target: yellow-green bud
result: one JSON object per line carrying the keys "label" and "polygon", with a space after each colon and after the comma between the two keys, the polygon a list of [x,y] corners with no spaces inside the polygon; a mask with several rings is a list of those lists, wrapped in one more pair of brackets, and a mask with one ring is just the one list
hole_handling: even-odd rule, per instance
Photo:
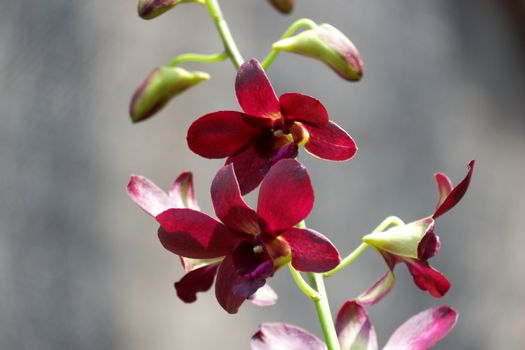
{"label": "yellow-green bud", "polygon": [[164,66],[159,68],[154,69],[136,90],[131,101],[129,110],[131,118],[133,122],[138,122],[150,117],[161,109],[174,97],[192,86],[210,78],[208,73],[197,71],[188,71],[179,67]]}
{"label": "yellow-green bud", "polygon": [[345,80],[356,81],[360,80],[363,74],[363,63],[360,54],[355,46],[344,34],[334,27],[328,24],[321,24],[315,28],[304,31],[294,36],[279,41],[273,44],[274,49],[290,52],[317,59],[326,64]]}
{"label": "yellow-green bud", "polygon": [[138,7],[138,13],[141,18],[146,19],[152,19],[158,16],[171,9],[177,5],[183,3],[198,3],[203,4],[205,0],[139,0]]}

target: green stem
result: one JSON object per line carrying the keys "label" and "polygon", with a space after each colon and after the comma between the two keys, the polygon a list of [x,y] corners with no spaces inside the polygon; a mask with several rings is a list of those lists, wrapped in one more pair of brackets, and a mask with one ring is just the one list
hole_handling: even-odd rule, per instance
{"label": "green stem", "polygon": [[[328,277],[344,269],[349,266],[357,260],[368,248],[368,244],[363,242],[352,252],[340,262],[338,266],[331,270],[323,274],[324,277]],[[394,216],[390,216],[385,219],[376,227],[372,233],[382,232],[391,225],[399,226],[405,223],[399,218]]]}
{"label": "green stem", "polygon": [[[279,40],[287,38],[294,34],[297,30],[303,27],[310,29],[317,27],[317,24],[313,21],[307,18],[303,18],[293,22],[290,26],[284,33]],[[279,53],[279,50],[273,49],[262,62],[261,65],[266,70],[273,62]]]}
{"label": "green stem", "polygon": [[292,263],[288,263],[288,266],[291,274],[295,282],[298,287],[303,293],[314,301],[318,301],[321,297],[319,293],[314,289],[304,280],[302,276],[291,264]]}
{"label": "green stem", "polygon": [[228,26],[226,21],[223,16],[221,9],[217,0],[205,0],[205,4],[207,8],[209,13],[213,19],[220,36],[224,45],[225,49],[231,60],[236,69],[238,70],[244,61],[239,51]]}
{"label": "green stem", "polygon": [[320,299],[314,301],[315,308],[319,319],[328,350],[340,350],[340,347],[335,327],[331,313],[327,295],[322,275],[314,273],[307,273],[311,284],[318,292],[320,296]]}
{"label": "green stem", "polygon": [[220,53],[214,54],[200,54],[190,53],[182,54],[177,56],[170,62],[169,66],[176,66],[182,63],[187,62],[196,62],[211,63],[223,61],[229,57],[227,52],[225,51]]}

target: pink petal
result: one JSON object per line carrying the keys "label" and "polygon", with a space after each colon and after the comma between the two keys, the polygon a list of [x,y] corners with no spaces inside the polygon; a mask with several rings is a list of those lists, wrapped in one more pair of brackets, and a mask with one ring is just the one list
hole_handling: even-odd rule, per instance
{"label": "pink petal", "polygon": [[197,300],[196,292],[203,292],[209,290],[213,283],[218,266],[218,264],[213,264],[202,267],[187,273],[182,279],[174,284],[179,298],[186,303],[191,303]]}
{"label": "pink petal", "polygon": [[412,317],[400,326],[391,336],[383,350],[425,350],[431,348],[446,336],[453,328],[457,322],[458,314],[455,310],[447,306],[440,306],[431,308],[419,313]]}
{"label": "pink petal", "polygon": [[357,300],[361,305],[366,306],[371,306],[376,304],[382,300],[393,288],[395,284],[395,278],[392,270],[390,269],[378,280],[367,290],[358,296]]}
{"label": "pink petal", "polygon": [[234,287],[244,279],[237,271],[235,267],[231,256],[226,256],[222,263],[220,264],[215,285],[215,291],[216,297],[219,303],[228,313],[232,314],[237,313],[238,309],[247,298],[233,292]]}
{"label": "pink petal", "polygon": [[[438,206],[432,218],[436,218],[442,215],[454,207],[462,198],[466,192],[469,186],[473,172],[474,168],[475,161],[473,159],[468,166],[468,171],[466,177],[455,187],[452,190],[446,197],[443,201],[440,197],[440,202],[443,202]],[[440,185],[438,182],[438,186]]]}
{"label": "pink petal", "polygon": [[136,175],[132,175],[127,186],[127,191],[132,200],[137,204],[145,211],[152,216],[155,217],[159,214],[168,209],[177,207],[181,203],[175,199],[171,198],[161,189],[151,181],[145,177]]}
{"label": "pink petal", "polygon": [[320,101],[312,97],[297,93],[287,93],[280,96],[281,114],[288,120],[302,122],[315,127],[323,127],[327,125],[329,121],[328,113]]}
{"label": "pink petal", "polygon": [[170,209],[157,216],[157,219],[161,225],[158,233],[160,241],[166,249],[178,255],[191,258],[206,259],[220,257],[231,253],[236,245],[242,240],[251,237],[251,236],[234,232],[207,215],[191,209]]}
{"label": "pink petal", "polygon": [[336,123],[329,121],[328,126],[320,128],[314,127],[304,124],[310,135],[305,147],[306,150],[313,155],[323,159],[337,161],[343,161],[351,158],[357,153],[357,147],[354,141],[347,132],[337,125]]}
{"label": "pink petal", "polygon": [[281,118],[279,102],[271,84],[262,67],[256,59],[252,59],[245,62],[238,71],[235,84],[235,88],[238,101],[241,107],[246,114],[256,117],[266,118],[271,120]]}
{"label": "pink petal", "polygon": [[248,299],[249,301],[258,306],[263,307],[274,305],[277,301],[278,297],[275,291],[267,284],[260,288],[252,295]]}
{"label": "pink petal", "polygon": [[452,190],[453,186],[451,181],[448,177],[448,176],[443,173],[437,173],[433,176],[435,177],[436,184],[438,188],[439,197],[438,202],[436,209],[437,210],[441,204],[445,201],[446,198]]}
{"label": "pink petal", "polygon": [[335,326],[339,341],[342,350],[360,349],[361,350],[377,350],[378,348],[376,334],[374,328],[368,318],[367,313],[364,308],[355,301],[347,301],[341,308],[338,313]]}
{"label": "pink petal", "polygon": [[199,207],[195,197],[191,172],[185,172],[181,173],[173,183],[170,189],[169,194],[170,199],[174,200],[178,205],[174,208],[187,208],[197,210],[199,210]]}
{"label": "pink petal", "polygon": [[280,235],[280,238],[284,239],[290,246],[292,254],[292,266],[297,270],[307,272],[315,272],[319,273],[328,271],[336,267],[340,261],[339,253],[334,245],[323,235],[311,229],[291,228]]}
{"label": "pink petal", "polygon": [[253,141],[260,131],[259,127],[250,124],[245,121],[242,113],[233,111],[220,111],[205,115],[193,122],[188,131],[187,138],[188,145],[191,150],[197,154],[206,158],[223,158],[232,155]]}
{"label": "pink petal", "polygon": [[282,159],[273,166],[265,177],[260,186],[257,212],[267,232],[275,232],[292,227],[305,218],[310,212],[313,207],[314,199],[314,194],[310,179],[305,167],[297,161],[293,159]]}
{"label": "pink petal", "polygon": [[413,277],[415,284],[421,289],[426,291],[434,297],[439,298],[444,296],[450,288],[450,283],[444,275],[440,272],[429,265],[428,262],[411,259],[403,259]]}
{"label": "pink petal", "polygon": [[260,325],[259,331],[252,336],[251,341],[251,350],[326,350],[327,348],[325,344],[319,338],[305,330],[296,326],[282,323],[264,323]]}
{"label": "pink petal", "polygon": [[227,226],[232,229],[238,231],[257,235],[260,231],[257,221],[257,213],[249,207],[244,201],[241,195],[240,189],[234,171],[232,164],[225,166],[218,171],[212,183],[211,190],[212,200],[217,217]]}

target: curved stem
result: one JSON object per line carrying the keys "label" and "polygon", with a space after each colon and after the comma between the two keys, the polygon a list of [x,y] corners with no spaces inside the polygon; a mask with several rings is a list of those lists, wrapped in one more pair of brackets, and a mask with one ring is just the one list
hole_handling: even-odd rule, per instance
{"label": "curved stem", "polygon": [[296,284],[301,291],[315,302],[321,298],[320,294],[314,289],[305,281],[301,275],[291,264],[292,263],[288,263],[288,266],[291,274]]}
{"label": "curved stem", "polygon": [[223,42],[226,51],[236,69],[238,70],[244,61],[239,51],[228,26],[226,21],[223,16],[221,9],[219,5],[218,0],[205,0],[205,4],[207,8],[209,13],[213,19],[220,36]]}
{"label": "curved stem", "polygon": [[331,313],[327,295],[322,275],[314,273],[307,273],[311,284],[319,293],[320,299],[314,301],[315,306],[321,326],[325,340],[329,350],[340,350],[340,347],[335,327]]}
{"label": "curved stem", "polygon": [[[317,24],[313,21],[307,18],[303,18],[293,22],[290,26],[284,33],[279,40],[287,38],[294,34],[297,30],[303,27],[310,29],[317,27]],[[266,69],[271,65],[279,53],[279,50],[273,48],[272,50],[261,63],[262,67]]]}
{"label": "curved stem", "polygon": [[211,63],[223,61],[229,57],[227,52],[225,51],[220,53],[214,54],[203,54],[187,53],[176,56],[169,64],[171,66],[176,66],[182,63],[187,62],[196,62]]}
{"label": "curved stem", "polygon": [[[338,266],[331,270],[323,274],[324,277],[328,277],[344,269],[349,266],[357,260],[368,248],[368,244],[363,242],[352,252],[340,262]],[[395,216],[390,216],[383,220],[373,231],[373,233],[381,232],[390,226],[393,225],[397,226],[404,225],[404,222],[399,218]]]}

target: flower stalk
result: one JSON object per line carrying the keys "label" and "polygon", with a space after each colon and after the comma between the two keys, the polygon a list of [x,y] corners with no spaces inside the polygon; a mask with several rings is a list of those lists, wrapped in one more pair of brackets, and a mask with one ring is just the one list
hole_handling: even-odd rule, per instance
{"label": "flower stalk", "polygon": [[229,58],[229,54],[225,51],[220,53],[214,54],[202,54],[190,53],[182,54],[177,56],[170,62],[169,66],[176,66],[182,63],[187,62],[213,63],[223,61]]}

